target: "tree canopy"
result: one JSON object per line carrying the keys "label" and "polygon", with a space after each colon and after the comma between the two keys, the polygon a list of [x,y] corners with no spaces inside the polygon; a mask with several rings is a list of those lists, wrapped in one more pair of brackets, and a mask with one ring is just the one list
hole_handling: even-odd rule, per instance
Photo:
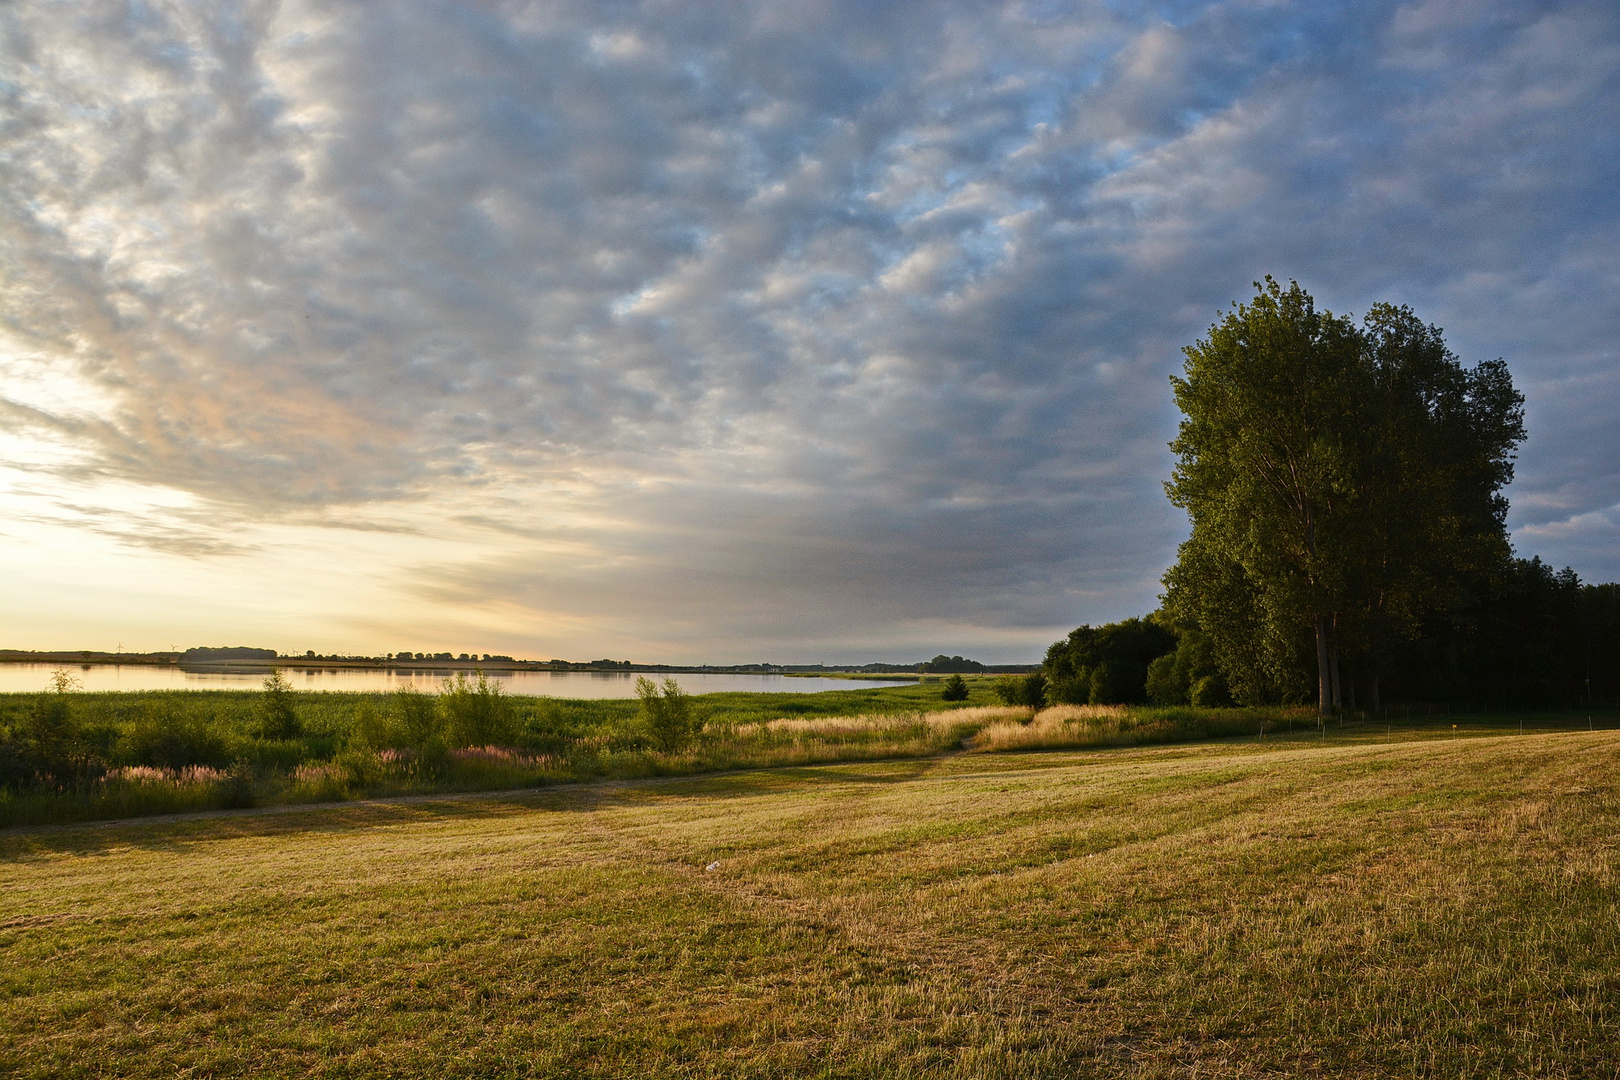
{"label": "tree canopy", "polygon": [[1150,663],[1177,648],[1176,634],[1153,619],[1133,618],[1097,627],[1082,625],[1048,649],[1042,669],[1050,685],[1049,696],[1060,702],[1079,704],[1141,703],[1147,700],[1146,687]]}
{"label": "tree canopy", "polygon": [[1202,631],[1231,691],[1241,702],[1285,698],[1313,665],[1321,710],[1339,706],[1347,675],[1361,677],[1375,701],[1379,673],[1398,644],[1415,636],[1427,617],[1463,602],[1472,584],[1502,570],[1511,557],[1504,524],[1507,503],[1499,491],[1512,477],[1513,450],[1524,437],[1523,400],[1500,359],[1465,369],[1434,326],[1424,324],[1406,307],[1376,304],[1361,324],[1318,308],[1296,281],[1285,288],[1268,276],[1248,305],[1238,305],[1187,350],[1184,376],[1170,380],[1184,418],[1172,447],[1178,457],[1166,494],[1188,513],[1193,528],[1166,580],[1168,614]]}

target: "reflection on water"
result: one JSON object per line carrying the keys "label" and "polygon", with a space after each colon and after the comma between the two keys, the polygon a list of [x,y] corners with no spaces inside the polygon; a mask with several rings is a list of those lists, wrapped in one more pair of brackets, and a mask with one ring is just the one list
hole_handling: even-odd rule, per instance
{"label": "reflection on water", "polygon": [[[204,669],[146,665],[61,665],[0,662],[0,692],[41,691],[50,688],[52,672],[64,666],[87,691],[176,689],[199,690],[259,689],[268,671],[268,667],[224,666]],[[487,673],[511,694],[577,698],[634,698],[636,672],[491,671]],[[295,689],[314,691],[392,691],[408,684],[426,692],[436,692],[452,670],[426,667],[394,669],[320,669],[282,668],[284,677]],[[683,688],[694,694],[727,691],[760,692],[808,692],[902,685],[889,681],[789,677],[759,674],[673,673]],[[662,680],[663,673],[646,673],[651,679]]]}

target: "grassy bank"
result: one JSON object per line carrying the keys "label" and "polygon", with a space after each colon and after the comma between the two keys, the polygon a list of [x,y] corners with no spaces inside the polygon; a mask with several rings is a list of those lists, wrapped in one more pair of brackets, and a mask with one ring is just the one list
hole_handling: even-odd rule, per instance
{"label": "grassy bank", "polygon": [[956,757],[815,767],[170,823],[93,826],[0,837],[0,1072],[21,1077],[194,1075],[705,1077],[1615,1076],[1620,1064],[1613,1033],[1620,1022],[1620,736],[1609,732],[1380,741],[1367,731],[1348,742],[1273,741]]}
{"label": "grassy bank", "polygon": [[[990,685],[971,685],[968,704],[943,702],[938,687],[910,686],[812,694],[710,694],[689,699],[699,728],[679,746],[659,742],[631,700],[572,701],[470,693],[431,699],[416,695],[325,693],[286,694],[282,733],[266,732],[268,695],[256,693],[168,692],[0,696],[0,827],[415,794],[519,789],[568,782],[706,773],[749,768],[918,757],[948,753],[1149,745],[1235,737],[1275,738],[1317,731],[1313,715],[1301,710],[1059,706],[1039,711],[988,703]],[[30,774],[19,755],[29,753],[60,770],[61,778]],[[1524,718],[1467,717],[1470,729],[1501,729]],[[1331,737],[1343,739],[1379,726],[1357,722],[1331,725]],[[1407,732],[1444,732],[1444,718],[1402,722]],[[428,734],[407,739],[413,708]],[[451,717],[455,700],[472,719]]]}
{"label": "grassy bank", "polygon": [[[716,693],[689,699],[700,730],[681,747],[659,749],[633,700],[568,700],[469,693],[458,697],[481,727],[461,732],[446,700],[399,694],[297,693],[284,695],[280,731],[268,731],[270,696],[254,692],[0,694],[0,827],[240,807],[421,793],[530,787],[566,781],[691,773],[761,766],[922,755],[956,747],[992,719],[1027,716],[1029,711],[992,706],[988,688],[971,695],[966,709],[941,700],[938,688],[894,687],[818,693]],[[427,733],[413,742],[402,729],[413,709],[426,715]]]}

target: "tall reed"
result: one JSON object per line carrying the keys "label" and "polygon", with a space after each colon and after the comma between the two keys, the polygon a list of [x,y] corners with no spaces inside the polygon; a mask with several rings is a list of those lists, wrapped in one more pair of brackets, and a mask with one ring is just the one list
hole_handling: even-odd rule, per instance
{"label": "tall reed", "polygon": [[1140,745],[1248,735],[1255,736],[1277,732],[1291,721],[1298,722],[1309,715],[1307,710],[1275,708],[1199,709],[1182,707],[1149,708],[1115,705],[1060,705],[1041,710],[1028,723],[998,722],[987,725],[969,741],[969,750],[986,752]]}

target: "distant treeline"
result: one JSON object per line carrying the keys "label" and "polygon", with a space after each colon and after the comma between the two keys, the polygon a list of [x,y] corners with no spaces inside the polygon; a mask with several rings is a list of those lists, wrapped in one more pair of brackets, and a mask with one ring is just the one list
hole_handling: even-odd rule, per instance
{"label": "distant treeline", "polygon": [[182,660],[189,662],[275,660],[277,656],[276,650],[241,646],[233,647],[199,647],[189,648],[183,653]]}
{"label": "distant treeline", "polygon": [[811,674],[1027,673],[1036,670],[1038,664],[987,664],[957,656],[938,655],[929,661],[901,663],[876,662],[864,664],[791,664],[761,663],[722,665],[703,664],[687,665],[638,663],[628,660],[601,659],[581,662],[556,659],[541,661],[517,659],[507,654],[400,651],[375,657],[352,654],[320,654],[311,649],[298,656],[278,654],[275,650],[242,646],[189,648],[183,652],[155,653],[108,653],[84,650],[57,651],[0,650],[0,662],[98,664],[133,663],[234,663],[267,666],[278,663],[308,667],[311,661],[380,666],[411,664],[511,665],[533,670],[648,672],[660,673]]}
{"label": "distant treeline", "polygon": [[[1380,681],[1384,698],[1405,702],[1523,708],[1620,707],[1620,583],[1584,584],[1572,569],[1556,571],[1538,558],[1511,560],[1496,573],[1477,581],[1464,602],[1424,625],[1414,639],[1385,664]],[[1215,706],[1234,703],[1232,684],[1206,634],[1161,612],[1101,626],[1082,626],[1049,648],[1041,671],[1046,701],[1069,703]],[[1300,633],[1290,674],[1264,699],[1241,704],[1294,704],[1309,701],[1316,689],[1309,634]],[[1345,671],[1346,708],[1369,705],[1365,672]]]}

